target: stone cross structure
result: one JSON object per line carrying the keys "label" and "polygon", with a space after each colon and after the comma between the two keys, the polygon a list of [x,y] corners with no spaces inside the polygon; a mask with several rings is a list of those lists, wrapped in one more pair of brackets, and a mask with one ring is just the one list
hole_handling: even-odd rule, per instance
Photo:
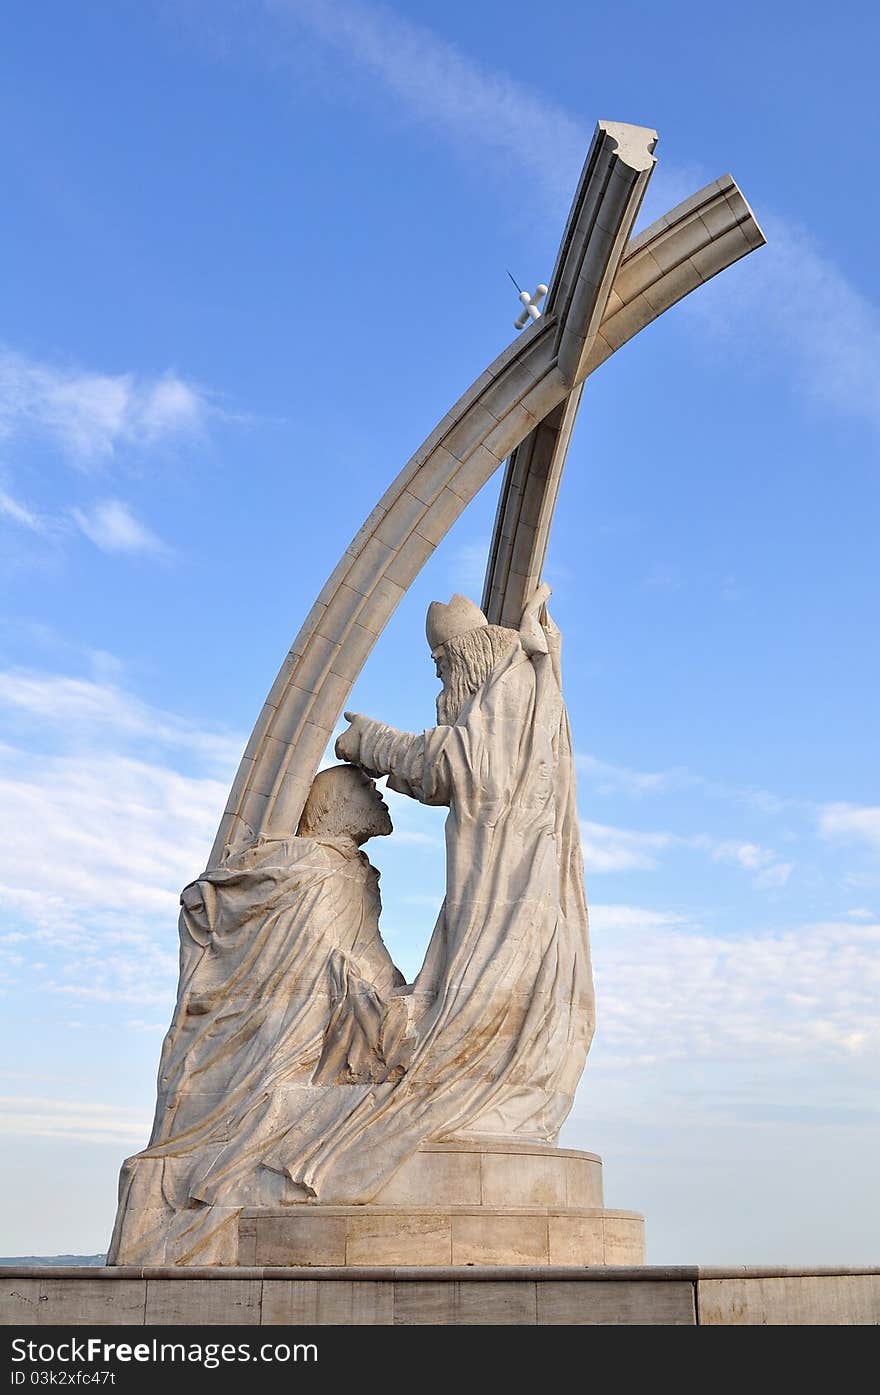
{"label": "stone cross structure", "polygon": [[[665,310],[765,240],[733,178],[724,175],[631,239],[631,231],[654,166],[655,131],[603,121],[597,127],[569,214],[542,314],[484,371],[432,431],[368,516],[322,588],[272,686],[243,756],[205,873],[182,893],[180,986],[174,1018],[163,1047],[155,1123],[149,1146],[124,1165],[110,1263],[236,1264],[641,1263],[644,1255],[642,1217],[603,1208],[600,1159],[556,1146],[593,1036],[593,994],[569,729],[561,688],[558,632],[547,615],[542,570],[561,473],[586,379],[615,351]],[[458,596],[428,612],[428,644],[443,683],[436,729],[410,735],[353,713],[336,749],[345,765],[314,776],[354,682],[405,590],[474,495],[505,464],[481,607]],[[447,806],[447,894],[421,973],[407,985],[392,963],[379,933],[378,877],[360,848],[392,827],[373,781],[380,774],[410,798]]]}
{"label": "stone cross structure", "polygon": [[602,121],[591,145],[562,238],[543,313],[473,383],[423,442],[362,524],[316,598],[270,690],[240,764],[211,856],[212,867],[246,830],[267,833],[295,827],[317,767],[362,666],[405,591],[475,494],[507,462],[484,591],[484,609],[491,622],[518,623],[526,597],[539,582],[557,490],[585,380],[614,352],[676,302],[765,241],[734,179],[724,175],[667,213],[630,242],[631,230],[654,166],[655,131]]}

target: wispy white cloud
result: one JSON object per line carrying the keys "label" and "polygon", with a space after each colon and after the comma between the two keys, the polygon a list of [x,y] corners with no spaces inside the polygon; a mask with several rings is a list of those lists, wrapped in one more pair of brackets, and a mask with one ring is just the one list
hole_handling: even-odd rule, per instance
{"label": "wispy white cloud", "polygon": [[[416,24],[393,9],[356,0],[269,0],[269,10],[341,55],[391,96],[412,118],[449,139],[472,161],[492,155],[492,167],[542,190],[559,207],[571,196],[588,145],[593,125],[576,119],[536,89],[476,60],[426,26]],[[806,231],[770,209],[757,210],[769,243],[729,276],[720,276],[707,291],[687,298],[688,307],[721,334],[739,337],[748,348],[749,361],[769,364],[769,371],[791,376],[808,396],[850,416],[880,423],[880,312]],[[722,172],[689,164],[689,151],[670,159],[662,155],[646,201],[646,217],[655,218]]]}
{"label": "wispy white cloud", "polygon": [[490,546],[490,538],[484,538],[463,542],[453,549],[449,557],[448,573],[452,586],[480,602]]}
{"label": "wispy white cloud", "polygon": [[330,6],[322,0],[269,0],[269,9],[281,20],[292,21],[383,87],[415,119],[453,141],[473,159],[488,151],[520,180],[527,177],[532,195],[538,186],[555,202],[570,197],[585,156],[592,128],[571,117],[564,109],[507,75],[475,60],[436,32],[383,5],[337,0]]}
{"label": "wispy white cloud", "polygon": [[[275,69],[302,68],[304,42],[344,59],[349,74],[358,73],[393,100],[409,119],[446,138],[479,171],[543,192],[544,201],[562,212],[575,186],[591,136],[592,123],[577,119],[534,86],[520,81],[474,58],[427,26],[416,23],[388,6],[351,0],[259,0],[246,7],[247,22],[231,40],[235,22],[227,15],[228,36],[222,40],[216,5],[211,7],[209,26],[202,17],[201,37],[234,58],[246,40],[263,47],[263,62]],[[784,215],[762,206],[755,211],[769,241],[765,247],[685,301],[689,313],[711,333],[742,344],[743,363],[760,364],[763,377],[792,381],[812,406],[817,402],[857,419],[880,423],[880,383],[874,367],[880,357],[880,312],[808,232]],[[658,216],[722,172],[694,164],[690,150],[664,154],[661,131],[660,161],[649,189],[641,224]],[[340,65],[332,64],[327,85],[340,81]]]}
{"label": "wispy white cloud", "polygon": [[6,712],[7,743],[0,747],[0,819],[5,831],[0,847],[0,900],[16,951],[44,943],[50,967],[41,980],[41,992],[96,1001],[167,1004],[172,1000],[177,967],[176,926],[179,890],[202,871],[241,747],[239,739],[209,731],[143,703],[114,686],[55,674],[0,673],[0,705]]}
{"label": "wispy white cloud", "polygon": [[13,497],[5,491],[0,490],[0,514],[17,524],[34,532],[43,533],[46,528],[46,521],[24,504]]}
{"label": "wispy white cloud", "polygon": [[649,1054],[653,1060],[684,1058],[694,1062],[769,1057],[812,1060],[866,1055],[880,1051],[880,923],[856,925],[846,921],[812,922],[777,931],[745,931],[737,935],[710,934],[672,914],[661,921],[657,912],[638,907],[592,908],[594,954],[600,998],[603,1051],[624,1060]]}
{"label": "wispy white cloud", "polygon": [[88,508],[72,507],[67,513],[56,516],[38,514],[6,492],[0,491],[0,515],[32,533],[57,539],[79,532],[102,551],[113,554],[146,556],[158,560],[172,558],[172,551],[155,532],[137,518],[129,505],[118,499],[109,498],[97,501]]}
{"label": "wispy white cloud", "polygon": [[640,771],[599,758],[589,753],[577,752],[574,758],[584,791],[593,790],[602,795],[619,793],[638,798],[677,790],[698,789],[711,796],[749,806],[768,814],[777,814],[796,805],[796,801],[759,788],[732,786],[683,767],[651,772]]}
{"label": "wispy white cloud", "polygon": [[590,922],[594,931],[598,931],[604,936],[623,931],[660,932],[683,923],[683,918],[676,913],[617,903],[598,903],[591,903],[589,910]]}
{"label": "wispy white cloud", "polygon": [[836,839],[866,843],[873,849],[880,851],[880,806],[863,806],[842,802],[826,804],[820,808],[818,818],[820,836],[826,839]]}
{"label": "wispy white cloud", "polygon": [[394,838],[397,844],[442,849],[443,845],[442,838],[417,829],[395,828]]}
{"label": "wispy white cloud", "polygon": [[812,407],[816,404],[876,426],[880,424],[880,378],[876,366],[880,359],[880,307],[850,281],[810,232],[777,213],[762,211],[760,218],[768,244],[739,267],[734,277],[720,276],[709,295],[687,297],[688,312],[720,338],[742,348],[752,365],[759,365],[764,375],[784,369]]}
{"label": "wispy white cloud", "polygon": [[671,845],[674,840],[670,834],[659,832],[637,832],[600,824],[589,820],[581,820],[581,837],[586,874],[653,869],[657,864],[657,853]]}
{"label": "wispy white cloud", "polygon": [[581,835],[586,875],[626,871],[652,870],[657,867],[662,853],[670,851],[695,851],[707,854],[713,861],[737,867],[750,874],[756,887],[765,890],[785,886],[793,868],[793,862],[782,860],[777,853],[752,841],[714,838],[706,834],[684,835],[661,831],[635,831],[582,819]]}
{"label": "wispy white cloud", "polygon": [[713,860],[737,866],[755,875],[755,885],[762,888],[782,887],[787,882],[794,864],[780,859],[775,852],[752,842],[732,839],[714,840],[700,836],[695,841],[695,845],[706,848]]}
{"label": "wispy white cloud", "polygon": [[36,361],[7,347],[0,347],[0,434],[8,437],[34,435],[49,438],[67,455],[81,464],[93,464],[112,456],[124,447],[149,447],[178,434],[198,432],[204,425],[211,406],[204,392],[171,372],[159,378],[137,378],[133,373],[103,374]]}
{"label": "wispy white cloud", "polygon": [[106,499],[95,504],[88,513],[75,507],[71,514],[82,533],[100,549],[109,553],[146,554],[160,557],[168,555],[168,549],[158,536],[136,518],[129,507],[121,501],[114,499]]}
{"label": "wispy white cloud", "polygon": [[222,807],[227,784],[207,777],[186,777],[164,765],[93,750],[71,755],[36,756],[6,748],[0,755],[0,808],[6,832],[0,852],[0,898],[20,911],[24,919],[50,932],[57,927],[62,938],[78,926],[90,936],[93,914],[118,915],[137,923],[157,913],[175,919],[178,889],[201,871]]}
{"label": "wispy white cloud", "polygon": [[148,1113],[141,1108],[88,1100],[0,1096],[0,1134],[10,1137],[41,1137],[67,1141],[84,1141],[142,1145],[149,1132],[151,1121]]}
{"label": "wispy white cloud", "polygon": [[[0,846],[0,905],[8,928],[0,957],[30,953],[30,979],[38,974],[33,960],[37,952],[48,966],[39,975],[40,994],[72,1002],[139,1005],[170,1011],[177,974],[177,926],[179,890],[202,871],[243,743],[241,736],[201,729],[197,724],[142,702],[113,681],[14,670],[0,673],[0,708],[8,737],[0,749],[0,819],[6,832]],[[391,841],[402,849],[387,860],[400,866],[442,854],[443,840],[438,814],[388,791],[398,829]],[[25,971],[9,957],[5,966],[12,984]]]}
{"label": "wispy white cloud", "polygon": [[681,783],[691,783],[695,777],[684,771],[642,772],[602,760],[592,754],[578,753],[575,758],[578,772],[586,777],[586,786],[603,794],[621,791],[636,796],[661,792]]}
{"label": "wispy white cloud", "polygon": [[82,746],[96,745],[107,751],[111,734],[118,753],[120,737],[191,753],[212,772],[227,774],[239,757],[243,744],[241,734],[208,730],[177,715],[144,702],[117,684],[55,673],[42,673],[24,669],[0,670],[0,706],[38,725],[44,738],[50,732],[60,732]]}

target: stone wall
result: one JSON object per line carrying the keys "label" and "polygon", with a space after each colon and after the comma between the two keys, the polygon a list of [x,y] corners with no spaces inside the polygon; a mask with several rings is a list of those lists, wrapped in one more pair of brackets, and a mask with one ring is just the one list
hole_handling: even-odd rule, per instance
{"label": "stone wall", "polygon": [[880,1269],[717,1269],[694,1267],[493,1267],[451,1266],[391,1268],[346,1267],[314,1269],[273,1268],[97,1269],[0,1268],[0,1323],[7,1326],[234,1324],[250,1326],[307,1325],[847,1325],[880,1323]]}

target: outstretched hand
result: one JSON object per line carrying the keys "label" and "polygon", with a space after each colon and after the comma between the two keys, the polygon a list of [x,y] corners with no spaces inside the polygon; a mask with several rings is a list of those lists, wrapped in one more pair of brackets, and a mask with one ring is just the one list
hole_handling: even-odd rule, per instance
{"label": "outstretched hand", "polygon": [[335,754],[338,759],[354,764],[359,764],[360,748],[361,744],[359,724],[361,715],[346,710],[343,715],[346,721],[350,723],[349,728],[338,737],[335,744]]}

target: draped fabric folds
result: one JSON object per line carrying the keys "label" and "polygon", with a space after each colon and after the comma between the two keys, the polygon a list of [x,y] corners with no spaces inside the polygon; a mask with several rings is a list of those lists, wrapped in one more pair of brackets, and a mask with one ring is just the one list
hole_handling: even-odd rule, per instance
{"label": "draped fabric folds", "polygon": [[[284,840],[259,839],[186,888],[181,897],[179,991],[172,1023],[162,1048],[155,1119],[149,1146],[122,1166],[118,1212],[109,1257],[110,1264],[234,1262],[235,1222],[243,1204],[275,1204],[297,1198],[297,1188],[262,1162],[265,1151],[327,1093],[320,1080],[345,1079],[347,1101],[387,1075],[388,1003],[394,987],[402,982],[378,933],[378,874],[351,839],[295,838]],[[328,1041],[329,1022],[337,1028]]]}
{"label": "draped fabric folds", "polygon": [[595,1013],[569,723],[561,694],[558,630],[545,620],[542,645],[517,636],[480,689],[465,702],[454,724],[411,735],[359,717],[360,765],[421,802],[446,806],[447,893],[421,970],[413,985],[403,985],[378,934],[376,873],[354,848],[307,839],[255,843],[188,888],[183,898],[180,996],[162,1056],[156,1123],[150,1146],[124,1166],[110,1263],[235,1262],[234,1228],[241,1206],[286,1203],[363,1204],[373,1199],[397,1168],[425,1142],[474,1139],[553,1144],[572,1104],[591,1039]]}

